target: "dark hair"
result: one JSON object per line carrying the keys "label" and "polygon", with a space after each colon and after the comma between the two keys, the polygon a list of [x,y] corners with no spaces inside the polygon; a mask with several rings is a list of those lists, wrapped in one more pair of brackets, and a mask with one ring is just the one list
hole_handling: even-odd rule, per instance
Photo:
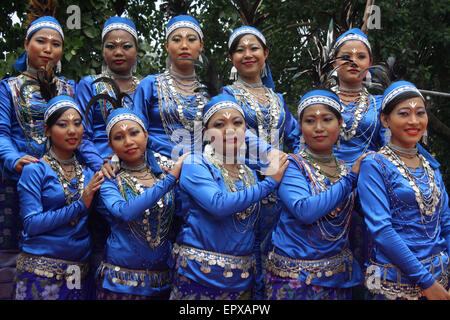
{"label": "dark hair", "polygon": [[386,115],[389,115],[399,103],[409,99],[418,97],[423,98],[419,93],[411,91],[409,91],[399,95],[393,99],[388,103],[386,105],[381,112]]}
{"label": "dark hair", "polygon": [[[235,38],[230,47],[228,51],[231,56],[235,51],[238,45],[240,40],[246,35],[250,35],[248,34],[242,34]],[[255,36],[258,41],[262,46],[264,50],[264,51],[268,49],[267,45],[263,43],[261,39],[259,37]]]}

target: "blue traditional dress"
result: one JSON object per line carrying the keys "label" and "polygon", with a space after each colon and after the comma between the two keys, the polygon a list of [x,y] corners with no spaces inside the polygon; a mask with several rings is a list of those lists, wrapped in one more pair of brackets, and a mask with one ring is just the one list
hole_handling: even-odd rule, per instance
{"label": "blue traditional dress", "polygon": [[[180,188],[186,207],[183,216],[184,223],[173,250],[176,274],[170,299],[251,299],[251,291],[255,286],[254,272],[259,251],[255,251],[255,240],[260,208],[259,201],[275,190],[277,182],[269,177],[259,182],[254,171],[244,164],[239,164],[241,179],[234,182],[223,165],[223,160],[219,158],[208,143],[203,153],[192,154],[185,159],[180,178]],[[220,110],[216,106],[240,109],[233,97],[223,94],[213,98],[205,108],[205,123],[215,111]],[[206,110],[212,110],[210,116]]]}
{"label": "blue traditional dress", "polygon": [[[275,92],[272,78],[269,67],[266,65],[264,74],[261,78],[261,83],[257,86],[265,89],[268,102],[268,105],[261,105],[250,91],[248,85],[240,79],[239,75],[234,83],[223,88],[224,93],[232,95],[238,102],[245,114],[247,129],[251,130],[258,138],[281,150],[285,147],[294,152],[298,151],[299,145],[299,137],[294,133],[298,132],[298,124],[296,119],[288,109],[281,94]],[[281,205],[277,200],[276,191],[264,200],[263,198],[260,216],[260,230],[262,242],[261,246],[262,254],[262,260],[265,261],[265,257],[270,248],[270,237],[272,229],[278,219],[281,209]],[[229,49],[240,36],[247,34],[253,35],[266,45],[266,40],[262,33],[255,28],[248,26],[244,26],[234,30],[229,39],[228,44]],[[262,265],[257,270],[261,269],[260,284],[264,284],[264,268]],[[261,297],[265,289],[261,288]]]}
{"label": "blue traditional dress", "polygon": [[[148,188],[140,184],[130,173],[127,169],[122,168],[117,174],[115,180],[106,180],[100,190],[99,203],[97,208],[107,219],[111,228],[111,233],[107,241],[104,259],[97,271],[98,286],[97,293],[97,299],[167,299],[169,295],[172,273],[168,265],[172,245],[169,238],[175,207],[175,202],[173,189],[176,183],[176,178],[170,174],[165,175],[158,166],[151,150],[147,148],[147,162],[155,182],[153,186]],[[123,109],[116,109],[111,114],[108,123],[115,121],[114,117],[125,118],[136,121],[137,117],[131,110]]]}
{"label": "blue traditional dress", "polygon": [[[7,299],[11,297],[12,283],[12,276],[14,272],[15,262],[20,244],[20,233],[21,229],[19,211],[19,201],[17,191],[17,182],[20,176],[14,169],[16,163],[22,156],[27,154],[39,158],[43,155],[46,138],[43,131],[43,117],[47,104],[36,87],[29,86],[25,88],[22,97],[20,93],[20,86],[28,79],[23,75],[6,79],[0,81],[0,146],[0,167],[2,179],[0,183],[0,277],[5,281],[0,288],[0,299]],[[64,38],[62,30],[58,22],[52,17],[41,17],[33,22],[27,31],[28,40],[37,31],[43,28],[51,28],[57,30],[63,39]],[[55,77],[56,86],[58,94],[65,94],[73,96],[75,88],[75,82],[61,77]],[[25,71],[27,67],[27,54],[26,52],[16,60],[14,67],[20,71]]]}
{"label": "blue traditional dress", "polygon": [[[87,298],[92,284],[88,277],[89,265],[87,260],[91,251],[90,238],[87,227],[88,210],[81,198],[84,189],[94,175],[93,171],[83,165],[82,158],[77,150],[71,160],[75,171],[75,176],[72,180],[68,181],[58,159],[50,148],[39,162],[28,164],[24,168],[17,186],[20,200],[20,215],[23,226],[23,241],[21,251],[17,259],[17,275],[15,281],[15,300],[83,300]],[[49,101],[49,106],[44,119],[48,120],[48,115],[59,108],[71,106],[80,112],[73,99],[67,96],[59,96]]]}
{"label": "blue traditional dress", "polygon": [[[415,170],[408,167],[395,152],[391,144],[381,148],[379,152],[368,156],[362,161],[358,183],[358,190],[366,224],[370,235],[369,256],[366,265],[366,286],[375,299],[419,299],[423,291],[437,281],[448,290],[450,239],[450,212],[447,193],[439,169],[439,163],[417,143],[417,155],[423,165]],[[384,93],[383,107],[395,97],[410,91],[422,96],[414,85],[405,81],[394,82]]]}
{"label": "blue traditional dress", "polygon": [[[357,174],[349,172],[347,164],[334,158],[339,174],[337,180],[332,183],[322,172],[319,164],[305,149],[289,157],[290,162],[277,192],[283,204],[280,219],[274,229],[272,236],[273,249],[270,253],[267,261],[266,288],[266,298],[271,299],[294,300],[327,299],[351,299],[351,288],[361,283],[363,278],[360,268],[349,248],[348,239],[350,223],[354,205],[355,195],[353,190],[356,186]],[[339,98],[331,92],[320,90],[308,92],[299,103],[299,114],[309,106],[317,104],[328,105],[339,112]]]}
{"label": "blue traditional dress", "polygon": [[[342,127],[340,136],[339,147],[335,145],[334,150],[335,154],[339,159],[344,161],[351,167],[358,158],[367,152],[374,151],[378,151],[380,147],[386,144],[385,135],[385,130],[380,121],[381,103],[383,95],[371,95],[363,85],[358,101],[346,104],[341,100],[341,113],[344,121]],[[359,201],[356,201],[355,212],[352,218],[350,237],[350,241],[353,253],[362,267],[367,258],[367,231],[359,207]],[[345,42],[355,40],[360,41],[365,44],[371,56],[372,56],[371,46],[367,37],[359,28],[353,28],[341,35],[336,41],[333,48],[336,50]],[[331,89],[336,93],[340,92],[339,85]]]}

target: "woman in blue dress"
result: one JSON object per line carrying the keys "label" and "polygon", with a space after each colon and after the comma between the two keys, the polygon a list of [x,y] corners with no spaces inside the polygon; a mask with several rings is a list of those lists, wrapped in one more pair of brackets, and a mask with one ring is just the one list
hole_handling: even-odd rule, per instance
{"label": "woman in blue dress", "polygon": [[[61,26],[56,19],[50,16],[43,16],[29,23],[25,40],[25,53],[16,60],[14,68],[22,73],[15,77],[11,77],[0,81],[0,167],[2,174],[0,185],[0,277],[5,281],[0,288],[0,299],[7,299],[11,297],[12,281],[16,257],[20,246],[19,235],[21,231],[17,190],[17,182],[24,167],[32,162],[36,162],[43,155],[46,138],[43,128],[43,119],[49,97],[40,91],[40,85],[50,85],[57,94],[73,95],[75,82],[53,75],[55,66],[59,66],[62,53],[64,36]],[[29,86],[22,86],[26,83],[34,84]]]}
{"label": "woman in blue dress", "polygon": [[[233,64],[231,75],[236,80],[233,84],[223,88],[223,92],[232,95],[237,100],[244,112],[247,126],[259,139],[263,139],[273,147],[282,150],[285,146],[293,152],[298,151],[299,137],[294,134],[298,131],[298,125],[295,118],[288,109],[281,94],[276,93],[269,67],[266,62],[269,52],[265,38],[261,32],[255,28],[248,26],[243,26],[233,31],[228,41],[229,57]],[[270,247],[270,236],[272,229],[278,218],[282,206],[277,200],[276,191],[262,201],[260,217],[260,228],[262,243],[262,256],[263,262]],[[265,283],[262,271],[260,284]]]}
{"label": "woman in blue dress", "polygon": [[278,162],[271,162],[269,169],[273,172],[262,181],[258,181],[255,172],[242,162],[239,150],[244,143],[246,126],[244,113],[233,97],[224,93],[212,98],[203,110],[204,138],[206,142],[203,153],[195,153],[187,157],[184,161],[180,178],[180,188],[184,201],[187,205],[183,213],[184,223],[174,245],[173,254],[175,261],[175,277],[170,298],[175,300],[182,299],[251,299],[251,290],[255,287],[254,270],[259,250],[255,250],[255,239],[261,200],[276,189],[287,165],[287,155],[281,157]]}
{"label": "woman in blue dress", "polygon": [[82,115],[79,108],[71,96],[61,95],[50,100],[44,116],[44,129],[48,142],[45,154],[39,161],[26,165],[23,169],[17,188],[19,193],[23,230],[23,243],[21,252],[17,259],[17,275],[15,279],[15,300],[82,300],[86,299],[92,286],[88,277],[89,267],[87,260],[91,251],[89,234],[87,227],[87,217],[96,192],[104,180],[101,172],[95,173],[84,165],[77,149],[81,142],[83,133]]}
{"label": "woman in blue dress", "polygon": [[450,240],[450,213],[447,193],[439,169],[439,163],[418,143],[426,131],[428,120],[424,98],[412,83],[405,81],[399,81],[391,84],[383,94],[381,122],[391,133],[390,141],[376,153],[365,158],[361,165],[361,171],[358,182],[358,190],[366,224],[370,234],[369,258],[366,265],[366,286],[374,299],[450,299],[448,280]]}
{"label": "woman in blue dress", "polygon": [[[140,80],[132,74],[135,72],[137,61],[137,32],[134,23],[127,18],[115,16],[108,19],[105,23],[102,32],[102,54],[104,59],[101,73],[96,75],[90,75],[85,77],[78,82],[75,98],[81,108],[83,113],[87,111],[90,100],[97,95],[104,95],[109,96],[114,99],[118,99],[121,92],[126,93],[132,98]],[[86,124],[83,143],[93,145],[94,154],[90,155],[96,163],[96,170],[99,170],[103,164],[104,159],[110,158],[113,153],[108,144],[108,139],[106,135],[106,125],[105,123],[109,113],[113,107],[110,101],[106,99],[97,99],[94,104],[89,109],[86,116]],[[122,97],[122,105],[128,108],[132,109],[132,101],[126,97]]]}
{"label": "woman in blue dress", "polygon": [[280,184],[278,193],[283,205],[280,218],[274,229],[272,236],[273,249],[270,253],[267,261],[266,288],[266,299],[296,300],[331,299],[352,299],[352,287],[361,283],[363,279],[360,267],[349,248],[348,238],[355,197],[354,191],[358,177],[360,160],[355,162],[350,172],[347,164],[337,158],[332,149],[338,138],[340,127],[343,121],[340,111],[339,99],[333,92],[326,90],[313,90],[303,96],[298,106],[299,122],[306,148],[296,154],[291,154],[289,159],[290,163]]}
{"label": "woman in blue dress", "polygon": [[126,108],[119,108],[112,111],[106,120],[106,131],[111,149],[120,158],[120,168],[115,178],[104,182],[100,191],[98,209],[107,219],[111,228],[111,233],[108,238],[104,258],[97,272],[97,299],[106,300],[129,300],[168,299],[172,277],[168,262],[172,246],[169,236],[175,209],[175,202],[173,189],[180,174],[183,156],[166,175],[158,165],[151,150],[147,146],[148,134],[144,123],[134,111]]}
{"label": "woman in blue dress", "polygon": [[[338,142],[334,147],[334,151],[339,160],[344,160],[350,167],[364,153],[377,150],[385,144],[385,131],[379,120],[381,105],[382,95],[371,95],[365,85],[364,81],[371,82],[371,72],[366,70],[373,64],[373,56],[371,46],[367,37],[358,27],[349,30],[337,38],[332,50],[332,56],[351,59],[352,63],[341,61],[336,62],[335,66],[341,66],[337,71],[338,85],[332,88],[340,99],[343,123]],[[367,231],[359,207],[359,201],[356,201],[355,212],[352,218],[350,237],[350,241],[353,253],[362,267],[367,257]],[[355,291],[361,291],[358,287]]]}

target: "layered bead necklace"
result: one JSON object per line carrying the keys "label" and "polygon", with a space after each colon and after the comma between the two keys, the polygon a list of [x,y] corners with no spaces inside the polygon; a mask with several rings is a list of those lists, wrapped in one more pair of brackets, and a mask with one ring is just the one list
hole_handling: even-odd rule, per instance
{"label": "layered bead necklace", "polygon": [[[147,244],[152,249],[158,247],[167,236],[171,224],[173,213],[173,206],[168,206],[171,202],[173,205],[173,193],[170,191],[157,201],[156,205],[149,209],[145,210],[141,218],[128,223],[131,232],[135,238]],[[136,196],[144,193],[146,189],[145,186],[140,183],[136,177],[131,174],[133,172],[140,172],[146,169],[146,174],[138,179],[145,179],[149,174],[154,181],[159,181],[156,176],[152,173],[151,168],[144,163],[143,166],[135,167],[130,167],[122,163],[121,166],[121,170],[117,176],[118,180],[119,188],[123,197],[127,200],[128,196],[127,191]],[[152,222],[156,220],[156,230],[152,237]],[[157,213],[155,218],[154,215],[155,211]]]}
{"label": "layered bead necklace", "polygon": [[[282,102],[273,90],[264,86],[263,82],[256,84],[248,83],[239,78],[232,84],[241,94],[236,95],[236,99],[244,110],[249,106],[252,112],[246,114],[255,114],[257,123],[258,137],[263,139],[265,141],[270,142],[275,130],[276,130],[283,125],[279,126],[279,122],[282,112]],[[254,92],[250,91],[249,88],[264,88],[265,92],[263,97],[258,95]],[[268,109],[266,113],[262,110],[261,105],[268,106]],[[282,139],[281,134],[280,136],[280,142]]]}
{"label": "layered bead necklace", "polygon": [[[418,153],[416,148],[410,150],[399,147],[390,143],[380,149],[380,153],[384,155],[391,162],[395,165],[402,176],[406,179],[413,190],[415,195],[415,198],[422,216],[431,217],[436,211],[436,209],[441,199],[441,193],[439,187],[436,185],[434,171],[424,156]],[[409,154],[411,156],[417,156],[423,165],[424,173],[426,175],[428,183],[428,188],[425,190],[421,190],[415,176],[411,172],[405,163],[397,153]]]}
{"label": "layered bead necklace", "polygon": [[[207,101],[206,96],[198,89],[200,85],[194,74],[192,84],[187,85],[181,82],[174,73],[167,70],[162,74],[157,76],[155,84],[158,92],[159,108],[161,118],[166,134],[170,140],[176,140],[181,137],[173,136],[175,130],[179,129],[180,124],[192,134],[195,127],[202,128],[203,108]],[[189,101],[189,97],[186,97],[179,92],[177,88],[191,95],[195,96],[195,101]]]}
{"label": "layered bead necklace", "polygon": [[[334,210],[316,221],[313,225],[316,225],[322,238],[328,241],[336,241],[342,238],[348,230],[353,209],[355,196],[353,193]],[[334,161],[338,170],[336,175],[331,176],[337,178],[336,182],[348,173],[348,169],[346,163],[340,163],[333,154],[325,156],[316,155],[306,148],[301,151],[299,155],[304,158],[307,162],[315,170],[311,170],[309,166],[303,166],[308,177],[312,185],[312,194],[315,195],[327,190],[329,188],[325,181],[325,177],[330,177],[327,173],[323,171],[319,163],[321,162],[327,162]],[[327,224],[335,228],[340,228],[341,230],[336,234],[327,229]]]}
{"label": "layered bead necklace", "polygon": [[[361,120],[362,120],[369,109],[369,105],[370,105],[368,100],[369,94],[365,87],[359,88],[355,90],[350,89],[346,89],[339,87],[335,87],[331,89],[341,98],[341,110],[342,114],[350,114],[353,120],[350,128],[347,128],[347,124],[343,121],[342,128],[340,135],[346,141],[350,140],[356,135],[357,129]],[[359,96],[354,102],[353,99],[345,100],[341,96],[353,98],[356,96],[352,93],[356,93],[359,92]],[[348,110],[348,106],[353,102],[357,104],[354,111]]]}
{"label": "layered bead necklace", "polygon": [[[225,168],[223,160],[220,156],[215,153],[212,147],[209,144],[204,147],[204,155],[214,166],[220,170],[228,192],[236,192],[245,188],[249,188],[256,184],[256,180],[251,170],[246,165],[242,164],[238,164],[237,180],[241,180],[244,185],[242,189],[238,189],[238,188],[235,184],[236,179],[232,179],[230,172]],[[251,216],[258,204],[253,204],[245,210],[234,215],[237,219],[239,223],[245,220]],[[257,218],[252,223],[248,222],[244,231],[244,232],[256,222]]]}
{"label": "layered bead necklace", "polygon": [[[51,148],[50,148],[48,152],[43,156],[43,160],[48,163],[53,170],[56,174],[64,192],[66,205],[69,205],[75,201],[81,198],[84,188],[84,176],[82,167],[74,155],[71,159],[65,160],[58,158]],[[71,183],[66,177],[66,173],[60,164],[67,165],[71,165],[74,167],[75,175],[75,180],[77,192],[73,195],[69,188]],[[73,226],[77,225],[79,219],[78,218],[70,222]]]}

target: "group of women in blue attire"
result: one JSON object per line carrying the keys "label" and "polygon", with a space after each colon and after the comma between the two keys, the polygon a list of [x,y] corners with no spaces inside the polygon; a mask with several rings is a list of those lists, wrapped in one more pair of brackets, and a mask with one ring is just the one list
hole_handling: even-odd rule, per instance
{"label": "group of women in blue attire", "polygon": [[370,43],[361,29],[350,29],[339,37],[333,46],[333,56],[345,58],[336,62],[338,82],[334,88],[317,88],[302,95],[296,116],[289,111],[282,95],[276,92],[267,60],[269,53],[267,40],[259,30],[245,25],[233,31],[228,42],[228,57],[233,65],[233,83],[214,96],[208,96],[196,74],[193,61],[203,49],[204,34],[198,22],[191,16],[182,15],[171,18],[166,27],[167,66],[165,72],[140,79],[134,76],[137,48],[137,30],[131,19],[115,16],[105,22],[101,36],[104,61],[101,74],[86,76],[77,83],[54,74],[49,85],[42,85],[41,69],[58,68],[65,37],[56,18],[45,16],[31,22],[27,30],[24,53],[14,64],[21,75],[0,81],[0,162],[2,166],[0,221],[0,264],[3,282],[0,292],[17,300],[74,299],[127,300],[166,299],[273,299],[288,300],[337,299],[450,299],[448,273],[450,241],[450,216],[448,198],[437,161],[418,143],[427,130],[426,100],[410,81],[394,81],[382,95],[371,95],[363,83],[373,59]]}

